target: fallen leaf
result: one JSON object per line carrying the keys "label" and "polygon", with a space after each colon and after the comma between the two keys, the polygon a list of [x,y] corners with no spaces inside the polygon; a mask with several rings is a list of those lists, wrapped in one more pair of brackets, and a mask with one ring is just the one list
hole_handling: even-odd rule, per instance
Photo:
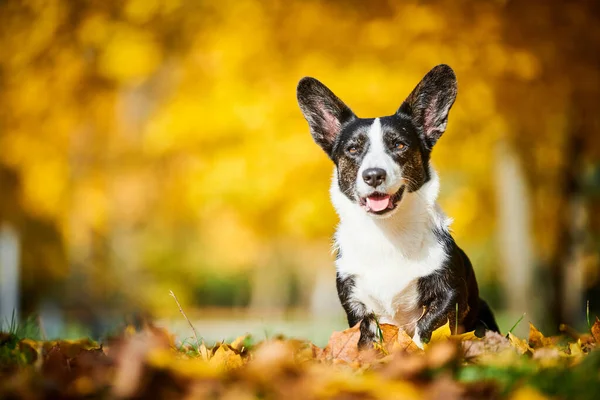
{"label": "fallen leaf", "polygon": [[597,316],[596,319],[596,320],[591,328],[591,332],[593,337],[597,344],[600,344],[600,318],[599,320]]}
{"label": "fallen leaf", "polygon": [[543,347],[535,350],[533,357],[541,367],[547,368],[556,367],[563,358],[568,356],[563,352],[561,352],[558,348],[554,347]]}
{"label": "fallen leaf", "polygon": [[530,322],[529,339],[529,346],[532,348],[539,348],[551,346],[555,345],[558,341],[558,338],[546,337]]}
{"label": "fallen leaf", "polygon": [[518,389],[514,392],[510,398],[512,400],[545,400],[549,398],[545,396],[538,391],[530,387],[523,387]]}
{"label": "fallen leaf", "polygon": [[578,341],[574,343],[569,343],[569,347],[570,355],[575,357],[579,357],[583,356],[584,353],[583,353],[581,345],[581,343],[578,339]]}
{"label": "fallen leaf", "polygon": [[451,361],[456,360],[458,345],[456,342],[450,341],[439,341],[430,346],[426,354],[429,368],[434,369],[440,368],[450,363]]}
{"label": "fallen leaf", "polygon": [[428,359],[421,354],[412,354],[405,352],[397,352],[392,354],[387,363],[380,365],[381,375],[389,379],[415,379],[420,377],[427,368]]}
{"label": "fallen leaf", "polygon": [[356,324],[355,326],[340,332],[339,331],[333,332],[325,349],[323,350],[322,357],[329,360],[343,360],[349,362],[357,360],[359,356],[358,343],[360,336],[360,330],[359,328],[360,324]]}
{"label": "fallen leaf", "polygon": [[398,335],[396,339],[392,344],[391,349],[390,347],[391,352],[396,352],[401,351],[409,353],[421,353],[424,351],[420,348],[419,348],[409,335],[403,330],[399,330]]}
{"label": "fallen leaf", "polygon": [[242,335],[237,338],[230,344],[231,348],[239,352],[240,351],[241,351],[244,346],[244,341],[250,336],[248,335]]}
{"label": "fallen leaf", "polygon": [[198,352],[203,360],[208,361],[210,358],[210,354],[203,340],[202,343],[199,347],[198,350]]}
{"label": "fallen leaf", "polygon": [[216,351],[210,359],[209,364],[218,368],[221,368],[225,370],[230,370],[238,368],[243,365],[243,361],[240,355],[233,350],[228,345],[222,344]]}
{"label": "fallen leaf", "polygon": [[451,376],[445,375],[438,379],[433,382],[427,389],[425,398],[432,400],[459,400],[465,398],[465,388],[457,382],[453,380]]}
{"label": "fallen leaf", "polygon": [[394,325],[388,324],[381,324],[380,326],[383,338],[383,349],[385,353],[390,353],[400,351],[405,351],[411,353],[420,352],[422,351],[414,342],[411,337],[407,334],[405,330],[401,329]]}
{"label": "fallen leaf", "polygon": [[533,353],[533,350],[526,341],[517,337],[510,332],[508,334],[508,338],[512,346],[516,349],[519,354],[532,353]]}
{"label": "fallen leaf", "polygon": [[496,332],[490,331],[486,331],[485,336],[482,338],[473,340],[463,341],[461,343],[464,353],[464,357],[467,359],[476,358],[488,353],[494,354],[499,353],[511,347],[508,339]]}
{"label": "fallen leaf", "polygon": [[424,344],[424,348],[427,349],[435,343],[448,340],[451,336],[450,321],[449,323],[449,319],[445,324],[441,326],[432,332],[431,338],[428,343]]}
{"label": "fallen leaf", "polygon": [[480,338],[475,335],[475,331],[469,331],[471,332],[467,332],[460,334],[451,335],[449,338],[452,340],[460,341],[475,340],[479,340]]}

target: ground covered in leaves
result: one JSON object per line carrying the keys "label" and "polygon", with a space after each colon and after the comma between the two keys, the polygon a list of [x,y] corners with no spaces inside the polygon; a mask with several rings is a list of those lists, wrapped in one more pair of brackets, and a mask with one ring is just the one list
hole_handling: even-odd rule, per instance
{"label": "ground covered in leaves", "polygon": [[567,328],[561,337],[545,337],[531,324],[528,339],[488,332],[482,339],[470,333],[452,336],[448,325],[437,330],[423,350],[419,349],[405,332],[390,325],[381,325],[379,339],[372,350],[359,352],[357,346],[359,332],[357,327],[333,333],[327,346],[322,349],[308,342],[294,339],[276,338],[254,344],[250,337],[241,337],[230,343],[219,343],[210,349],[202,343],[178,344],[167,331],[151,326],[137,331],[132,328],[99,344],[89,340],[69,341],[34,341],[9,333],[0,333],[0,398],[120,398],[273,399],[462,399],[497,398],[530,399],[558,398],[565,399],[600,399],[600,321],[596,320],[589,333],[579,335]]}

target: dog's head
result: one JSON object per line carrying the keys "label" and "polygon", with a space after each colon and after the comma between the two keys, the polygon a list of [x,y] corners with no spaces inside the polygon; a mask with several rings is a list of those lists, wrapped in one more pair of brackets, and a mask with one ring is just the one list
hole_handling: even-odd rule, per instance
{"label": "dog's head", "polygon": [[319,144],[336,165],[339,190],[349,199],[362,206],[367,213],[377,216],[388,216],[402,200],[404,193],[416,191],[429,180],[429,157],[433,146],[445,131],[449,111],[454,102],[457,92],[456,76],[448,65],[438,65],[426,75],[402,104],[394,115],[372,119],[360,118],[325,86],[314,78],[306,77],[299,82],[297,90],[298,101],[315,142]]}

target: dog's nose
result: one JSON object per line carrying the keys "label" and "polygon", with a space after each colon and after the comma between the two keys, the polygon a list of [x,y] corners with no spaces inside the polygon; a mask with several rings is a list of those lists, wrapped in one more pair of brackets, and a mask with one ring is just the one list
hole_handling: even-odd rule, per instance
{"label": "dog's nose", "polygon": [[376,187],[383,183],[386,177],[386,171],[381,168],[369,168],[364,170],[362,174],[364,180],[369,186]]}

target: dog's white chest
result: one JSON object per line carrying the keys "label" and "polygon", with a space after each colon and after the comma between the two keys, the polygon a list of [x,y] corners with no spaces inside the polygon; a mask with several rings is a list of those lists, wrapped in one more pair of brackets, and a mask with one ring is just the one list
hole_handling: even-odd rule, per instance
{"label": "dog's white chest", "polygon": [[434,236],[424,236],[418,244],[421,247],[413,251],[406,251],[405,246],[416,244],[402,242],[402,237],[388,237],[374,230],[366,229],[359,232],[350,230],[342,222],[336,235],[336,240],[342,255],[336,263],[338,272],[343,276],[353,275],[354,279],[352,298],[364,304],[370,312],[374,312],[382,323],[391,323],[403,328],[411,333],[424,308],[419,302],[418,282],[419,278],[429,275],[443,266],[446,256],[443,248]]}

